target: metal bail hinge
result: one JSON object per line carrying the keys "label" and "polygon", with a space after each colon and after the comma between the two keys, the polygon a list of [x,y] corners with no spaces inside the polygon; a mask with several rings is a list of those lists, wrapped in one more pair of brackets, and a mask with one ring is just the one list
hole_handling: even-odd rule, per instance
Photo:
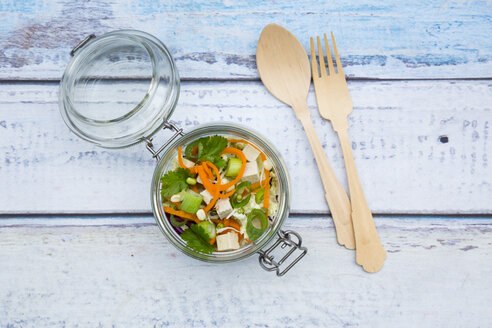
{"label": "metal bail hinge", "polygon": [[153,143],[153,138],[144,137],[142,138],[145,142],[146,144],[146,148],[151,152],[153,157],[159,160],[160,159],[159,154],[172,142],[178,137],[183,135],[183,129],[178,128],[174,123],[169,122],[165,121],[167,122],[164,122],[163,129],[169,129],[173,131],[175,131],[174,132],[173,136],[156,151],[154,148]]}
{"label": "metal bail hinge", "polygon": [[81,48],[88,42],[92,39],[96,37],[95,34],[91,34],[85,38],[71,50],[70,55],[72,57],[74,56],[75,52]]}
{"label": "metal bail hinge", "polygon": [[[275,243],[265,251],[260,251],[259,262],[262,268],[268,271],[276,271],[277,276],[282,276],[290,270],[301,258],[305,256],[307,252],[307,248],[302,246],[302,239],[299,234],[291,230],[285,231],[280,230],[278,233],[279,237]],[[273,255],[270,253],[279,246],[283,249],[288,246],[291,248],[287,252],[279,261],[275,261]],[[291,254],[297,250],[303,251],[281,272],[280,267]],[[295,236],[297,242],[290,237]]]}

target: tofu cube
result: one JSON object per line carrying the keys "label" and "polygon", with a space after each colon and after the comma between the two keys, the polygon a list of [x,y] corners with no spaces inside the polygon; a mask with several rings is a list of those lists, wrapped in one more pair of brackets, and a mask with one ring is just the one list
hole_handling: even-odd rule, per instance
{"label": "tofu cube", "polygon": [[218,251],[230,250],[234,250],[239,248],[238,235],[234,232],[229,232],[227,233],[222,235],[218,235],[216,238],[217,247]]}
{"label": "tofu cube", "polygon": [[219,199],[216,203],[215,207],[220,218],[223,219],[227,217],[231,212],[232,214],[233,209],[230,203],[229,198],[222,198],[224,199]]}
{"label": "tofu cube", "polygon": [[248,181],[252,184],[259,182],[259,172],[258,165],[256,161],[252,161],[254,162],[250,162],[246,163],[244,174],[241,180],[242,181]]}
{"label": "tofu cube", "polygon": [[196,165],[195,164],[194,162],[189,160],[185,158],[182,158],[182,161],[185,167],[186,166],[188,168],[190,168]]}
{"label": "tofu cube", "polygon": [[[230,182],[230,180],[224,177],[224,178],[221,179],[221,184],[226,184]],[[226,192],[229,192],[233,190],[234,189],[234,185],[233,185],[227,189]]]}
{"label": "tofu cube", "polygon": [[204,200],[206,204],[209,204],[210,202],[213,198],[213,197],[208,190],[204,190],[199,194],[203,196],[203,200]]}
{"label": "tofu cube", "polygon": [[260,153],[257,149],[252,146],[248,144],[243,150],[242,150],[247,160],[247,161],[251,162],[256,161]]}

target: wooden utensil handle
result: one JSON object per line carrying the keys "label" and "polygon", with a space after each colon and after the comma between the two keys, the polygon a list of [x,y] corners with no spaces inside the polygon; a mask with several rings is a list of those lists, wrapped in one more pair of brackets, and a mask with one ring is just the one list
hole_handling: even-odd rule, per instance
{"label": "wooden utensil handle", "polygon": [[356,262],[369,272],[375,272],[380,270],[386,257],[386,253],[379,239],[375,224],[360,183],[353,156],[347,129],[341,129],[337,131],[341,145],[345,164],[349,187],[352,210],[351,213],[357,250],[356,251]]}
{"label": "wooden utensil handle", "polygon": [[[317,163],[325,193],[325,198],[329,206],[336,229],[338,243],[349,249],[355,249],[355,244],[351,216],[351,208],[349,199],[345,190],[338,180],[331,167],[325,154],[310,117],[310,112],[306,105],[300,105],[305,107],[302,113],[297,115],[301,122],[307,135]],[[297,114],[301,110],[296,110]]]}

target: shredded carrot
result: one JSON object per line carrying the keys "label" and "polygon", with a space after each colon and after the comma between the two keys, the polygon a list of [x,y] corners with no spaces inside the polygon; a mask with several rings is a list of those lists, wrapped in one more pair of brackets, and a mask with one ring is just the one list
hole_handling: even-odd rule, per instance
{"label": "shredded carrot", "polygon": [[224,229],[226,227],[229,227],[237,229],[238,231],[240,230],[240,226],[235,219],[229,218],[227,219],[212,219],[211,221],[215,223],[216,224],[222,223],[224,225]]}
{"label": "shredded carrot", "polygon": [[246,140],[242,139],[230,139],[227,141],[232,142],[236,142],[245,143],[250,145],[260,152],[260,155],[263,161],[266,160],[266,156],[265,155],[260,149],[250,142]]}
{"label": "shredded carrot", "polygon": [[212,163],[208,161],[203,163],[207,165],[205,166],[212,168],[218,179],[216,187],[217,188],[219,189],[219,198],[225,198],[229,197],[233,195],[235,191],[235,189],[225,194],[220,193],[221,180],[220,175],[219,169]]}
{"label": "shredded carrot", "polygon": [[236,220],[232,219],[228,218],[230,219],[224,219],[224,226],[227,227],[231,227],[237,229],[238,231],[240,230],[240,226],[237,222]]}
{"label": "shredded carrot", "polygon": [[208,165],[208,163],[211,163],[209,162],[204,162],[203,164],[204,170],[207,175],[209,179],[214,180],[214,177],[211,170],[210,169]]}
{"label": "shredded carrot", "polygon": [[213,238],[208,242],[212,245],[215,244],[216,240],[216,237],[215,237]]}
{"label": "shredded carrot", "polygon": [[178,161],[181,168],[185,169],[189,169],[191,173],[195,174],[197,173],[196,168],[196,166],[189,168],[185,166],[182,160],[182,148],[180,147],[178,147]]}
{"label": "shredded carrot", "polygon": [[227,233],[231,231],[229,231],[227,230],[232,230],[232,232],[235,232],[237,234],[238,238],[238,242],[240,242],[242,237],[244,236],[239,232],[232,229],[235,229],[232,227],[225,227],[223,231],[218,234],[218,235],[222,235]]}
{"label": "shredded carrot", "polygon": [[173,208],[166,206],[164,208],[164,212],[178,216],[182,218],[189,219],[195,222],[195,223],[199,223],[200,221],[195,215],[179,210],[174,210]]}
{"label": "shredded carrot", "polygon": [[218,196],[214,196],[213,198],[207,206],[203,209],[205,212],[206,213],[213,208],[213,207],[216,203],[219,198]]}
{"label": "shredded carrot", "polygon": [[182,148],[180,147],[178,147],[178,160],[180,167],[186,169],[187,167],[183,164],[182,157]]}
{"label": "shredded carrot", "polygon": [[242,162],[242,166],[240,171],[236,178],[232,181],[228,183],[224,184],[219,184],[218,189],[220,191],[229,189],[229,188],[237,183],[242,177],[244,173],[246,164],[246,158],[243,152],[240,150],[236,148],[230,147],[228,147],[223,150],[221,154],[223,154],[228,153],[236,155],[239,159],[240,158]]}
{"label": "shredded carrot", "polygon": [[216,197],[214,197],[207,206],[203,209],[205,212],[206,213],[211,209],[212,209],[215,204],[219,198],[218,196]]}
{"label": "shredded carrot", "polygon": [[245,241],[249,243],[252,243],[253,241],[246,238],[244,238]]}
{"label": "shredded carrot", "polygon": [[217,188],[216,187],[216,186],[211,183],[206,174],[203,166],[205,165],[203,164],[197,167],[199,168],[197,169],[199,177],[200,177],[203,183],[203,186],[213,195],[214,195]]}
{"label": "shredded carrot", "polygon": [[219,198],[220,194],[219,186],[221,185],[221,179],[219,171],[217,167],[212,163],[208,161],[203,163],[204,168],[205,167],[209,166],[213,169],[216,175],[217,179],[217,183],[215,186],[211,184],[214,191],[210,193],[213,195],[213,198],[209,204],[204,208],[204,211],[207,212],[213,207]]}
{"label": "shredded carrot", "polygon": [[[269,176],[267,179],[266,177],[263,181],[255,183],[256,184],[251,185],[251,190],[254,191],[259,188],[261,187],[261,188],[265,187],[265,185],[269,182],[271,178]],[[266,173],[265,174],[266,176]]]}
{"label": "shredded carrot", "polygon": [[[218,178],[219,182],[220,180],[220,174],[219,170],[212,162],[208,161],[204,162],[207,166],[208,167],[212,169]],[[212,179],[214,179],[213,175],[212,174]]]}
{"label": "shredded carrot", "polygon": [[[203,182],[204,187],[210,192],[213,197],[213,198],[210,202],[203,210],[204,210],[206,214],[215,204],[219,198],[220,191],[218,190],[217,186],[220,185],[221,181],[220,175],[217,168],[212,164],[209,162],[205,163],[202,163],[202,165],[198,166],[198,174],[202,180]],[[212,165],[213,170],[217,170],[216,175],[217,173],[217,185],[215,185],[211,183],[206,175],[204,168],[207,164],[207,163]]]}
{"label": "shredded carrot", "polygon": [[219,194],[219,198],[227,198],[231,196],[235,193],[236,189],[233,190],[225,194]]}
{"label": "shredded carrot", "polygon": [[199,193],[199,190],[197,186],[195,184],[194,186],[190,186],[190,189],[195,192],[198,193]]}
{"label": "shredded carrot", "polygon": [[235,219],[230,219],[224,219],[223,221],[224,227],[229,227],[237,230],[233,230],[238,236],[238,242],[241,241],[241,240],[243,236],[239,231],[240,231],[240,226]]}
{"label": "shredded carrot", "polygon": [[192,149],[191,154],[192,156],[196,156],[198,153],[198,148],[199,150],[198,146],[196,146]]}
{"label": "shredded carrot", "polygon": [[[270,184],[268,181],[265,187],[265,192],[264,196],[263,207],[267,209],[269,208],[270,188]],[[266,178],[269,179],[269,175],[270,173],[268,170],[266,173]]]}

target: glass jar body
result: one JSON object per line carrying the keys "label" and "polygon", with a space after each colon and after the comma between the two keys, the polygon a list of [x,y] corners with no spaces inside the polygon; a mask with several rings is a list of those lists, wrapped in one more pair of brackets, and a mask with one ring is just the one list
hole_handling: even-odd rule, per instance
{"label": "glass jar body", "polygon": [[[197,259],[209,262],[230,262],[240,260],[250,256],[258,252],[267,246],[277,234],[285,220],[288,216],[290,207],[290,186],[288,174],[285,164],[280,155],[270,143],[258,133],[244,127],[234,124],[210,123],[199,127],[188,132],[182,137],[173,142],[164,150],[162,154],[153,175],[151,187],[151,200],[153,212],[157,223],[159,227],[170,243],[187,255]],[[235,139],[244,139],[252,143],[264,152],[266,156],[272,163],[274,172],[277,178],[279,186],[278,191],[278,207],[275,217],[267,231],[256,241],[235,251],[223,252],[215,252],[211,254],[203,254],[195,251],[187,246],[186,244],[174,230],[171,225],[163,208],[162,198],[160,194],[161,185],[160,178],[169,170],[173,169],[176,162],[178,147],[184,147],[189,143],[202,137],[210,136],[211,135],[221,135],[231,137]]]}

